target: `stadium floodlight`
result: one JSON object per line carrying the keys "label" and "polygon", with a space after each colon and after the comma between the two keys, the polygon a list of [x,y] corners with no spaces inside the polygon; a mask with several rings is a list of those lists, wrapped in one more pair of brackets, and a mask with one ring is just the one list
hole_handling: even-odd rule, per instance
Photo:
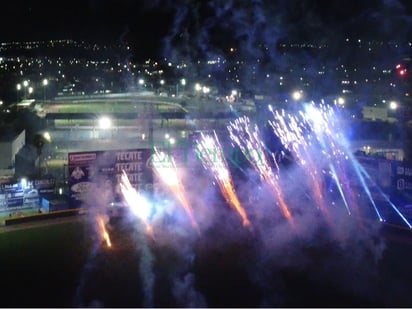
{"label": "stadium floodlight", "polygon": [[50,133],[46,131],[46,132],[43,133],[43,136],[46,141],[50,142],[51,141],[51,137]]}
{"label": "stadium floodlight", "polygon": [[110,129],[112,125],[111,120],[109,117],[104,116],[99,119],[99,127],[102,129]]}

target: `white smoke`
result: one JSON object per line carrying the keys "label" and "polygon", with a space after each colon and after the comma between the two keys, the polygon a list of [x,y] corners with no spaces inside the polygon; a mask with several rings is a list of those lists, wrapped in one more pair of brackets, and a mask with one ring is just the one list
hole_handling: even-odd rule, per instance
{"label": "white smoke", "polygon": [[154,307],[154,294],[155,274],[153,268],[154,259],[155,259],[148,242],[148,236],[143,229],[141,230],[137,230],[136,242],[139,255],[139,272],[143,294],[143,307],[150,308]]}
{"label": "white smoke", "polygon": [[204,296],[195,290],[194,286],[195,278],[193,273],[189,273],[180,278],[175,278],[173,281],[173,294],[176,300],[179,307],[196,308],[203,308],[208,307]]}

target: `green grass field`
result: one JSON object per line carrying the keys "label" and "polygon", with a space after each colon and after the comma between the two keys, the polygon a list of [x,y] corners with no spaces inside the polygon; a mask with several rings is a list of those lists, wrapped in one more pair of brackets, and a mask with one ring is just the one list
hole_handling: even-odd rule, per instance
{"label": "green grass field", "polygon": [[[86,307],[90,306],[121,307],[142,307],[144,303],[144,289],[142,285],[141,267],[140,260],[143,234],[137,235],[134,224],[111,224],[109,228],[113,247],[108,249],[104,243],[97,243],[91,219],[77,221],[0,233],[0,273],[2,277],[0,287],[3,296],[0,301],[1,307],[70,307],[75,306]],[[172,293],[172,278],[188,267],[186,258],[167,246],[151,243],[150,247],[153,255],[152,270],[156,279],[153,288],[153,307],[179,307]],[[244,273],[234,263],[231,255],[224,259],[207,258],[208,262],[201,260],[208,267],[198,272],[200,278],[211,284],[216,280],[226,282],[222,276],[227,276],[221,267],[231,273]],[[222,294],[232,290],[232,297],[238,290],[230,288],[240,282],[244,284],[244,280],[238,279],[236,283],[232,281],[224,290],[220,284],[211,287],[206,283],[206,287],[215,291],[217,305]],[[219,263],[219,275],[213,272],[214,278],[207,269],[216,267],[215,263]],[[81,297],[75,297],[80,286]],[[239,298],[242,302],[246,294]],[[221,304],[227,304],[223,298]]]}
{"label": "green grass field", "polygon": [[34,215],[38,213],[38,209],[28,208],[30,209],[14,210],[0,212],[0,225],[5,219],[9,219],[10,218],[9,214],[13,214],[12,215],[12,217],[15,217],[15,214],[12,213],[14,213],[18,212],[20,214],[26,216]]}
{"label": "green grass field", "polygon": [[0,303],[1,307],[16,306],[27,307],[70,306],[74,288],[78,283],[79,277],[87,257],[87,248],[89,244],[84,225],[79,221],[74,222],[31,228],[0,233],[0,272],[2,279],[0,285],[2,296]]}
{"label": "green grass field", "polygon": [[[141,277],[139,273],[140,245],[137,240],[135,225],[109,224],[110,235],[112,242],[112,248],[108,248],[104,242],[100,243],[95,230],[95,222],[92,217],[82,217],[66,222],[55,224],[50,220],[48,225],[32,227],[0,233],[0,268],[1,280],[0,287],[2,294],[0,301],[0,307],[68,307],[77,306],[81,307],[96,306],[121,307],[142,307],[142,294]],[[171,291],[164,286],[169,284],[167,272],[156,275],[160,281],[155,285],[162,293],[158,297],[156,306],[164,307],[170,305]],[[170,258],[170,251],[157,251],[157,259],[164,269],[172,268],[171,263],[176,260]],[[77,290],[81,292],[78,298]]]}
{"label": "green grass field", "polygon": [[[95,237],[92,216],[82,219],[0,233],[1,307],[143,307],[145,290],[153,293],[153,307],[193,307],[191,290],[180,281],[180,285],[174,284],[176,278],[183,280],[189,273],[195,278],[194,287],[206,298],[208,307],[262,307],[262,294],[269,298],[268,307],[312,307],[411,307],[412,302],[408,294],[411,289],[409,266],[412,253],[411,241],[409,232],[397,231],[387,240],[385,252],[377,265],[367,250],[355,260],[357,254],[331,242],[309,243],[294,242],[293,245],[302,249],[292,247],[286,252],[288,261],[284,261],[284,252],[279,252],[272,257],[264,252],[265,258],[261,261],[255,247],[256,236],[245,231],[236,239],[225,239],[224,232],[218,229],[204,230],[195,243],[185,244],[188,239],[185,235],[158,233],[159,239],[151,241],[142,234],[143,228],[137,229],[136,221],[112,221],[108,227],[113,246],[109,249]],[[176,285],[186,289],[180,298],[172,294]],[[152,257],[150,263],[140,263],[149,252]],[[153,278],[152,287],[146,285],[149,272]],[[160,240],[166,235],[173,244]]]}

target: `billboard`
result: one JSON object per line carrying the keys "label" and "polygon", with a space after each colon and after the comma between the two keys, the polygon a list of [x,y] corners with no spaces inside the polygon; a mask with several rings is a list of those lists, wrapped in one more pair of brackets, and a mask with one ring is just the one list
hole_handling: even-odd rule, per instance
{"label": "billboard", "polygon": [[42,179],[38,179],[30,180],[26,179],[18,181],[13,181],[5,183],[0,183],[0,208],[11,208],[34,207],[38,207],[39,205],[40,197],[55,193],[55,186],[56,182],[54,178],[44,178]]}
{"label": "billboard", "polygon": [[129,150],[119,150],[97,151],[68,153],[69,180],[69,204],[70,208],[74,208],[94,206],[105,206],[112,202],[122,200],[119,183],[123,170],[127,174],[131,184],[136,190],[150,192],[153,190],[153,174],[150,162],[152,151],[151,149],[133,149]]}
{"label": "billboard", "polygon": [[23,187],[21,183],[19,182],[11,182],[9,183],[4,183],[0,184],[0,207],[5,208],[16,208],[23,207],[24,193]]}
{"label": "billboard", "polygon": [[[357,157],[358,162],[362,165],[369,177],[367,182],[373,195],[374,190],[374,186],[377,186],[393,200],[402,200],[408,203],[412,203],[412,166],[410,162],[391,160],[380,158],[369,157]],[[383,196],[380,192],[377,196]]]}
{"label": "billboard", "polygon": [[397,161],[393,163],[393,167],[394,181],[393,179],[394,189],[399,193],[407,193],[411,195],[412,195],[412,166],[409,164],[404,163],[404,162]]}

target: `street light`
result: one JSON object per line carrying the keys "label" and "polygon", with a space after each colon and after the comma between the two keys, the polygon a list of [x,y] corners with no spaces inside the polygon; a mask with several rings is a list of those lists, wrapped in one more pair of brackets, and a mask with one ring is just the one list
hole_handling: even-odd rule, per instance
{"label": "street light", "polygon": [[46,97],[46,86],[48,85],[48,81],[49,80],[45,79],[42,81],[43,89],[43,103],[45,103]]}
{"label": "street light", "polygon": [[24,80],[23,83],[24,89],[25,87],[24,91],[25,89],[24,93],[25,91],[24,95],[24,99],[28,98],[27,97],[27,88],[29,84],[30,83],[26,80]]}
{"label": "street light", "polygon": [[[180,81],[181,85],[182,85],[182,89],[183,89],[182,93],[184,93],[184,88],[186,84],[186,81],[183,77]],[[176,84],[176,97],[180,96],[179,95],[179,84]]]}
{"label": "street light", "polygon": [[399,107],[398,106],[397,102],[393,101],[391,101],[389,105],[389,107],[391,110],[395,110]]}
{"label": "street light", "polygon": [[345,104],[345,102],[344,98],[340,97],[337,99],[337,103],[341,106]]}
{"label": "street light", "polygon": [[294,91],[292,94],[292,96],[293,100],[298,101],[302,98],[302,92],[300,91]]}
{"label": "street light", "polygon": [[33,87],[29,87],[28,90],[29,95],[33,93],[34,89]]}
{"label": "street light", "polygon": [[17,89],[16,94],[16,104],[19,100],[19,92],[21,89],[21,85],[19,82],[16,86],[16,91]]}

